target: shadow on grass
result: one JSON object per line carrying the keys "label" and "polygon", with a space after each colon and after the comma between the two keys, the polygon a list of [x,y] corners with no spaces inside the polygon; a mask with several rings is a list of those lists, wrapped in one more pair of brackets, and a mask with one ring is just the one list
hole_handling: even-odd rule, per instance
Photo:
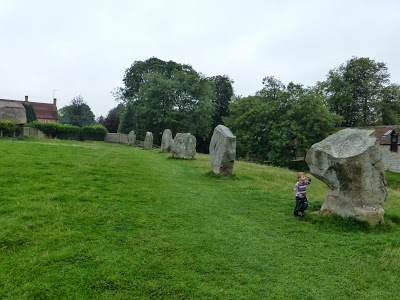
{"label": "shadow on grass", "polygon": [[204,175],[210,178],[220,179],[225,180],[238,180],[239,178],[234,174],[233,174],[230,176],[224,176],[220,174],[217,174],[212,171],[209,171]]}
{"label": "shadow on grass", "polygon": [[184,160],[188,161],[192,161],[197,159],[195,158],[188,159],[176,157],[172,156],[171,156],[166,159],[179,160],[185,161]]}
{"label": "shadow on grass", "polygon": [[384,223],[379,225],[375,227],[366,221],[360,220],[353,217],[342,217],[338,215],[334,214],[327,216],[322,216],[319,212],[322,204],[315,204],[312,206],[310,206],[308,210],[309,212],[304,218],[300,218],[297,220],[304,222],[319,226],[319,227],[333,231],[346,232],[389,232],[394,230],[400,227],[400,216],[386,214],[384,218]]}

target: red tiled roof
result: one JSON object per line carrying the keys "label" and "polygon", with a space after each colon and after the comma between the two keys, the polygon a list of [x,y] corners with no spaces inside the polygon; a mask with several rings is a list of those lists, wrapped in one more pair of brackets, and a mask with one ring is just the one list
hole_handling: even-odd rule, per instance
{"label": "red tiled roof", "polygon": [[0,99],[0,101],[6,101],[17,102],[23,104],[31,104],[35,112],[37,119],[50,120],[58,121],[58,112],[57,107],[55,104],[49,103],[43,103],[26,101],[14,100]]}

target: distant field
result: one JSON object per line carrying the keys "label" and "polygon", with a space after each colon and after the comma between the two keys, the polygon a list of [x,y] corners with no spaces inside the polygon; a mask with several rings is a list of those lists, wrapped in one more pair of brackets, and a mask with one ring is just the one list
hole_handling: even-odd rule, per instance
{"label": "distant field", "polygon": [[126,145],[86,142],[29,139],[24,140],[2,139],[0,145],[0,299],[346,299],[394,299],[400,296],[400,175],[387,172],[389,196],[384,206],[386,223],[374,229],[362,222],[337,217],[323,218],[309,212],[319,209],[326,195],[327,187],[315,178],[308,188],[310,207],[305,219],[294,219],[292,213],[294,206],[293,187],[297,179],[295,173],[289,170],[236,161],[233,178],[223,178],[208,174],[210,167],[209,156],[197,154],[196,159],[190,161],[173,159],[157,150],[148,151]]}

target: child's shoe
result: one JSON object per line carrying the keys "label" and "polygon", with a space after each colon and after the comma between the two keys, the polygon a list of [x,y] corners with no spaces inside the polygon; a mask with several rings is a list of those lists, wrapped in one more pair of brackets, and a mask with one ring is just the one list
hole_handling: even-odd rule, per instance
{"label": "child's shoe", "polygon": [[300,217],[304,217],[306,215],[304,213],[300,212],[299,215]]}

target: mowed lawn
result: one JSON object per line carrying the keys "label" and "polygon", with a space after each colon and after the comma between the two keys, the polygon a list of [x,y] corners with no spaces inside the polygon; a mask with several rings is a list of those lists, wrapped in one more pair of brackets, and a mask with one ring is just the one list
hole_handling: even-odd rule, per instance
{"label": "mowed lawn", "polygon": [[226,178],[209,175],[210,159],[208,155],[197,154],[195,160],[171,159],[171,155],[124,145],[104,143],[29,139],[25,140],[2,139],[0,146],[0,299],[359,299],[397,299],[400,293],[400,176],[388,172],[389,196],[384,206],[386,223],[374,229],[362,222],[335,217],[323,218],[310,212],[321,207],[328,188],[315,178],[307,190],[310,206],[304,219],[295,219],[292,215],[294,204],[293,188],[296,181],[296,173],[286,169],[263,166],[244,162],[235,162],[234,177]]}

